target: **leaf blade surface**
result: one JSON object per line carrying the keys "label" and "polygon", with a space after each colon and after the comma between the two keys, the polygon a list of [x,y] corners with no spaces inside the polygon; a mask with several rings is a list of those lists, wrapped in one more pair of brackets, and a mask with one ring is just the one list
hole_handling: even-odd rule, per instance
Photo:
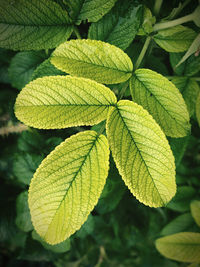
{"label": "leaf blade surface", "polygon": [[0,5],[0,47],[9,49],[18,50],[34,50],[54,48],[59,44],[67,40],[70,36],[72,32],[72,27],[70,24],[70,20],[66,11],[62,10],[60,6],[52,1],[52,2],[45,0],[34,0],[30,1],[22,0],[1,0]]}
{"label": "leaf blade surface", "polygon": [[42,129],[55,129],[76,126],[97,124],[99,122],[106,119],[107,113],[110,105],[112,105],[116,102],[116,98],[113,92],[103,85],[99,84],[94,81],[82,78],[67,76],[50,76],[37,79],[27,85],[20,93],[17,98],[15,106],[15,113],[19,120],[30,126]]}
{"label": "leaf blade surface", "polygon": [[129,57],[120,49],[107,43],[99,41],[93,40],[70,40],[57,48],[52,55],[51,59],[51,63],[55,65],[59,69],[73,75],[87,78],[92,79],[98,82],[107,84],[118,83],[128,80],[131,76],[131,73],[133,69],[132,63]]}
{"label": "leaf blade surface", "polygon": [[129,189],[136,198],[143,203],[151,207],[157,207],[165,205],[174,195],[176,191],[175,178],[175,172],[174,159],[167,140],[160,128],[149,114],[140,106],[130,101],[119,101],[117,107],[111,107],[108,117],[106,127],[109,144],[118,170]]}
{"label": "leaf blade surface", "polygon": [[51,244],[56,244],[63,241],[81,227],[96,204],[104,186],[108,172],[109,158],[109,149],[107,140],[104,135],[99,135],[93,131],[85,131],[72,136],[56,147],[54,151],[49,154],[39,167],[32,180],[29,190],[29,204],[32,220],[34,227],[40,236],[47,242]]}
{"label": "leaf blade surface", "polygon": [[167,79],[163,76],[151,70],[145,69],[138,69],[134,74],[133,78],[131,78],[130,83],[131,92],[133,100],[134,101],[142,106],[149,111],[149,112],[159,124],[164,131],[166,135],[173,137],[181,137],[185,136],[190,133],[189,115],[187,109],[186,105],[181,94],[177,88]]}

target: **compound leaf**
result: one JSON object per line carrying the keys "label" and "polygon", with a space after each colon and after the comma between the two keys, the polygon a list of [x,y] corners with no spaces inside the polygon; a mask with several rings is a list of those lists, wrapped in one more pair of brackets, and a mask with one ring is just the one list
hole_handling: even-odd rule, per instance
{"label": "compound leaf", "polygon": [[152,207],[157,207],[165,205],[174,195],[176,191],[175,176],[175,167],[173,155],[166,138],[159,126],[154,120],[149,113],[140,106],[130,101],[123,100],[118,102],[117,107],[112,107],[109,112],[106,129],[109,142],[116,165],[125,183],[136,198],[143,203]]}
{"label": "compound leaf", "polygon": [[33,225],[38,234],[48,243],[53,245],[62,242],[80,228],[82,224],[86,221],[89,214],[93,209],[97,202],[103,189],[108,174],[109,158],[109,149],[107,140],[104,135],[99,135],[93,131],[85,131],[72,136],[59,145],[53,152],[51,152],[38,168],[32,180],[29,191],[29,204]]}
{"label": "compound leaf", "polygon": [[161,254],[166,257],[175,260],[182,262],[199,262],[200,260],[200,233],[184,232],[180,233],[177,233],[172,235],[157,239],[156,242],[156,247]]}
{"label": "compound leaf", "polygon": [[159,124],[164,131],[166,135],[173,137],[182,137],[188,135],[190,132],[189,116],[186,105],[181,94],[177,88],[167,79],[161,75],[151,70],[147,69],[137,69],[130,81],[130,85],[132,97],[134,101],[142,106],[149,111],[149,112]]}
{"label": "compound leaf", "polygon": [[199,91],[199,87],[198,83],[190,78],[186,77],[181,77],[177,78],[174,78],[171,80],[174,85],[179,89],[182,94],[188,109],[190,116],[192,116],[195,110],[195,106],[198,94],[200,90]]}
{"label": "compound leaf", "polygon": [[190,207],[192,215],[197,225],[200,227],[200,201],[195,200],[191,202]]}
{"label": "compound leaf", "polygon": [[132,63],[129,57],[120,49],[114,46],[107,43],[101,41],[91,40],[71,40],[61,45],[56,49],[52,55],[51,62],[59,69],[68,73],[72,75],[79,76],[92,79],[98,82],[108,84],[113,84],[123,82],[127,80],[131,77],[131,73],[133,69]]}
{"label": "compound leaf", "polygon": [[180,25],[167,29],[163,30],[161,30],[153,37],[156,43],[162,48],[168,52],[183,52],[187,50],[190,46],[196,37],[197,35],[193,30],[187,27]]}
{"label": "compound leaf", "polygon": [[68,16],[66,11],[62,10],[60,6],[52,1],[50,2],[47,0],[34,0],[30,1],[22,0],[0,0],[0,47],[9,49],[18,50],[34,50],[54,48],[59,44],[67,40],[70,36],[72,32],[72,26],[68,24],[70,24],[70,20]]}
{"label": "compound leaf", "polygon": [[114,45],[124,50],[128,47],[135,37],[139,28],[141,24],[143,10],[142,5],[136,6],[129,1],[125,1],[123,0],[116,5],[113,9],[100,20],[96,23],[92,23],[89,29],[88,38],[98,40],[104,41]]}
{"label": "compound leaf", "polygon": [[116,103],[116,98],[113,92],[108,88],[101,84],[99,84],[94,81],[82,78],[67,76],[50,76],[48,77],[38,78],[27,85],[20,93],[17,98],[15,106],[15,113],[18,119],[30,126],[42,129],[56,129],[81,125],[91,125],[99,123],[101,121],[106,119],[107,113],[110,106]]}

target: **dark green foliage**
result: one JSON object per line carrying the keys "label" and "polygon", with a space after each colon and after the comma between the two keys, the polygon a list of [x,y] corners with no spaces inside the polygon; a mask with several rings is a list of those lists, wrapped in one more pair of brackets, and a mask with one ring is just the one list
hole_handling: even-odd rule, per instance
{"label": "dark green foliage", "polygon": [[[53,246],[44,242],[33,229],[30,217],[27,199],[27,194],[31,178],[42,160],[58,145],[66,138],[79,131],[90,129],[90,127],[75,127],[62,130],[39,130],[31,128],[23,130],[14,115],[13,107],[19,89],[23,88],[29,81],[46,76],[65,75],[62,71],[55,68],[50,62],[50,55],[54,50],[37,50],[44,48],[54,48],[69,37],[73,27],[72,40],[80,34],[84,38],[100,40],[113,44],[121,48],[129,55],[133,62],[134,69],[147,35],[153,36],[158,32],[153,32],[153,22],[159,23],[165,16],[170,20],[187,15],[197,7],[199,1],[171,1],[169,5],[165,0],[158,16],[154,9],[154,1],[119,1],[77,0],[73,1],[57,0],[42,0],[47,4],[45,11],[51,3],[56,5],[56,10],[62,10],[62,14],[58,20],[59,31],[48,32],[43,28],[47,44],[43,43],[43,38],[34,33],[39,39],[39,45],[30,34],[30,30],[26,29],[29,35],[26,48],[17,38],[15,45],[13,37],[0,48],[0,182],[0,266],[55,267],[141,267],[169,267],[188,266],[165,258],[156,249],[154,243],[157,238],[183,231],[200,232],[199,228],[195,224],[190,211],[190,204],[194,199],[200,200],[200,132],[195,112],[192,113],[191,122],[192,128],[190,136],[179,138],[168,138],[172,150],[175,158],[176,170],[177,194],[166,207],[154,209],[145,206],[132,197],[120,176],[112,158],[110,160],[110,168],[107,181],[98,203],[81,228],[69,239],[58,245]],[[162,49],[152,40],[145,55],[140,62],[140,67],[148,68],[172,79],[176,77],[189,77],[195,80],[199,87],[200,75],[200,56],[198,51],[177,67],[176,66],[185,53],[169,53]],[[129,84],[127,82],[109,86],[118,98],[131,99]],[[199,33],[199,28],[192,21],[183,25]],[[100,131],[105,122],[92,126],[92,130]],[[94,10],[89,10],[95,3],[100,4],[96,15]],[[54,16],[53,24],[48,26],[51,31],[57,21]],[[3,23],[0,17],[0,32],[3,32]],[[15,4],[17,0],[9,1],[10,5]],[[0,4],[0,15],[2,11],[2,4]],[[19,0],[24,5],[26,1]],[[48,39],[53,37],[53,43]],[[189,3],[184,7],[185,2]]]}

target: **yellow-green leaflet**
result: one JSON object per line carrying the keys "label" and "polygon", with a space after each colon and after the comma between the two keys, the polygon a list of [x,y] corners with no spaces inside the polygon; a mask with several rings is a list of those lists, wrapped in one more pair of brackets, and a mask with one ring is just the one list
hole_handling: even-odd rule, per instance
{"label": "yellow-green leaflet", "polygon": [[29,198],[28,198],[32,221],[34,227],[37,232],[44,240],[50,244],[56,244],[62,242],[79,229],[95,206],[102,191],[108,174],[109,162],[109,149],[107,140],[104,135],[99,135],[93,131],[85,131],[77,134],[67,139],[45,158],[34,175],[29,190]]}
{"label": "yellow-green leaflet", "polygon": [[178,88],[183,96],[184,99],[188,109],[190,116],[192,116],[193,115],[195,110],[195,106],[198,94],[200,91],[199,86],[197,82],[191,78],[187,77],[176,77],[178,78],[174,78],[171,80],[174,85]]}
{"label": "yellow-green leaflet", "polygon": [[183,52],[187,50],[193,42],[197,35],[193,30],[187,27],[180,25],[173,27],[168,29],[160,30],[153,38],[158,45],[168,52]]}
{"label": "yellow-green leaflet", "polygon": [[200,227],[200,201],[195,200],[191,202],[190,207],[192,215],[197,225]]}
{"label": "yellow-green leaflet", "polygon": [[51,59],[51,63],[55,65],[59,69],[68,73],[72,75],[81,77],[90,78],[98,82],[108,84],[113,84],[123,82],[130,78],[133,67],[131,60],[121,49],[107,43],[101,41],[91,40],[71,40],[60,45],[53,53]]}
{"label": "yellow-green leaflet", "polygon": [[70,36],[73,30],[71,25],[70,19],[66,11],[65,11],[56,3],[52,1],[46,0],[33,0],[29,1],[25,0],[0,0],[0,47],[9,49],[18,50],[36,50],[53,48],[67,40]]}
{"label": "yellow-green leaflet", "polygon": [[15,113],[18,119],[24,123],[30,126],[42,129],[55,129],[81,125],[91,125],[96,124],[106,119],[108,110],[110,106],[116,103],[116,97],[110,89],[94,81],[83,78],[67,76],[50,76],[37,79],[30,83],[21,91],[16,100],[15,109]]}
{"label": "yellow-green leaflet", "polygon": [[169,202],[176,192],[175,175],[175,169],[174,158],[166,137],[158,125],[147,111],[135,103],[125,100],[117,102],[117,107],[111,107],[108,116],[106,129],[110,147],[117,167],[125,183],[136,198],[141,202],[151,207],[159,207],[164,205]]}
{"label": "yellow-green leaflet", "polygon": [[196,115],[199,126],[200,126],[200,93],[199,93],[197,98],[196,105]]}
{"label": "yellow-green leaflet", "polygon": [[166,257],[175,260],[182,262],[200,262],[200,233],[185,232],[181,232],[181,233],[174,234],[172,235],[157,239],[156,242],[156,247],[161,254]]}
{"label": "yellow-green leaflet", "polygon": [[130,81],[131,94],[134,102],[135,102],[141,105],[146,109],[147,109],[164,131],[166,135],[173,137],[182,137],[187,135],[190,133],[190,129],[189,116],[186,105],[182,96],[178,89],[175,86],[175,85],[166,78],[159,74],[151,70],[147,69],[137,69]]}

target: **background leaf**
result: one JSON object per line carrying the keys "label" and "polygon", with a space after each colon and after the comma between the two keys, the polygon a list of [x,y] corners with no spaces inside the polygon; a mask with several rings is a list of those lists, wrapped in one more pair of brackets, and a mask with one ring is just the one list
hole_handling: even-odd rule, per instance
{"label": "background leaf", "polygon": [[65,73],[58,69],[52,64],[51,65],[50,59],[48,59],[46,60],[37,67],[34,71],[31,77],[31,80],[35,80],[35,79],[44,77],[45,76],[53,76],[62,75],[66,75]]}
{"label": "background leaf", "polygon": [[[104,0],[70,0],[70,3],[72,7],[76,9],[76,13],[78,13],[77,11],[79,10],[79,13],[76,22],[79,24],[81,20],[88,20],[88,22],[95,22],[102,18],[114,5],[117,0],[108,0],[110,1]],[[74,2],[76,3],[71,3]]]}
{"label": "background leaf", "polygon": [[171,80],[174,85],[179,89],[184,99],[188,110],[191,117],[194,114],[196,101],[200,90],[199,87],[198,83],[190,78],[185,77],[182,77],[178,78],[174,78]]}
{"label": "background leaf", "polygon": [[135,37],[140,26],[142,21],[143,9],[141,5],[136,6],[135,4],[127,0],[125,1],[118,1],[117,5],[107,14],[100,20],[96,23],[92,23],[89,29],[88,36],[89,39],[99,40],[107,42],[116,46],[124,50],[128,47]]}
{"label": "background leaf", "polygon": [[170,53],[170,62],[175,73],[179,75],[179,76],[184,75],[188,76],[192,76],[199,72],[200,70],[200,54],[199,56],[191,55],[188,59],[178,66],[177,65],[179,61],[180,61],[183,55],[183,53]]}
{"label": "background leaf", "polygon": [[22,0],[1,0],[0,5],[0,47],[15,50],[35,50],[53,48],[59,44],[67,40],[70,36],[72,32],[72,27],[68,24],[70,24],[70,20],[68,16],[66,11],[62,10],[60,6],[53,2],[49,2],[48,0],[34,0],[30,1]]}
{"label": "background leaf", "polygon": [[116,165],[123,179],[133,195],[141,202],[152,207],[157,207],[165,205],[174,195],[176,190],[175,179],[175,172],[174,159],[168,143],[165,136],[160,128],[149,114],[140,106],[130,101],[124,101],[118,101],[117,107],[113,107],[111,108],[108,116],[106,129],[109,142]]}
{"label": "background leaf", "polygon": [[195,200],[191,202],[190,206],[192,215],[197,225],[200,227],[200,201]]}
{"label": "background leaf", "polygon": [[41,243],[44,248],[53,252],[58,253],[63,253],[69,251],[71,247],[70,246],[70,239],[66,239],[65,241],[60,243],[56,245],[51,245],[47,243],[39,236],[35,230],[32,233],[32,237],[35,241],[36,240]]}
{"label": "background leaf", "polygon": [[15,113],[18,119],[22,121],[27,125],[42,129],[57,129],[81,125],[90,125],[99,123],[101,121],[106,119],[109,106],[115,104],[116,100],[114,93],[108,88],[103,85],[99,84],[94,81],[82,78],[67,76],[50,76],[37,79],[27,85],[18,96],[15,105]]}
{"label": "background leaf", "polygon": [[196,192],[194,188],[189,186],[179,186],[177,189],[177,193],[175,197],[167,204],[167,208],[171,209],[175,211],[181,212],[185,212],[190,210],[190,204],[191,200],[195,197],[195,194]]}
{"label": "background leaf", "polygon": [[167,29],[158,31],[158,34],[154,35],[153,39],[154,39],[157,44],[162,48],[168,52],[181,52],[185,51],[189,48],[193,41],[196,37],[196,33],[191,29],[187,27],[180,25]]}
{"label": "background leaf", "polygon": [[35,171],[43,159],[44,158],[36,154],[32,154],[20,153],[22,154],[17,154],[14,159],[13,168],[13,173],[17,178],[18,181],[23,184],[28,185],[29,185],[32,177]]}
{"label": "background leaf", "polygon": [[51,63],[55,65],[59,69],[73,75],[92,79],[98,82],[108,84],[113,84],[122,82],[127,80],[130,78],[133,67],[132,63],[129,57],[120,49],[107,43],[99,41],[93,40],[72,40],[59,46],[53,53],[51,59]]}
{"label": "background leaf", "polygon": [[162,230],[160,234],[165,236],[168,235],[174,234],[179,232],[188,230],[194,222],[194,221],[190,213],[186,213],[177,217],[165,226]]}
{"label": "background leaf", "polygon": [[196,115],[199,126],[200,126],[200,92],[197,98],[196,105]]}
{"label": "background leaf", "polygon": [[[29,204],[33,225],[36,230],[45,241],[51,244],[56,244],[63,241],[76,231],[86,220],[89,214],[95,206],[100,195],[103,189],[108,172],[109,150],[106,136],[100,135],[93,131],[85,131],[77,134],[67,139],[56,148],[42,163],[36,172],[30,186],[29,193]],[[48,168],[50,163],[51,168]],[[52,197],[54,200],[52,203]]]}
{"label": "background leaf", "polygon": [[179,261],[184,262],[199,262],[200,260],[200,233],[182,232],[184,233],[179,233],[161,238],[156,240],[156,247],[161,254],[168,258]]}
{"label": "background leaf", "polygon": [[28,193],[27,191],[23,191],[17,198],[16,205],[17,218],[16,216],[15,222],[19,229],[20,229],[25,232],[31,231],[33,228],[31,221],[30,212],[28,206]]}
{"label": "background leaf", "polygon": [[188,143],[190,139],[190,136],[185,136],[187,137],[179,138],[168,138],[169,143],[172,150],[173,154],[175,158],[176,168],[179,165],[183,157],[187,147]]}
{"label": "background leaf", "polygon": [[185,136],[190,133],[189,115],[185,104],[181,94],[175,86],[167,79],[163,76],[151,70],[145,69],[137,69],[134,74],[130,81],[131,94],[134,101],[142,106],[149,111],[149,112],[159,124],[165,133],[167,135],[173,137],[181,137]]}
{"label": "background leaf", "polygon": [[28,52],[20,52],[18,53],[12,58],[11,63],[9,69],[9,74],[12,86],[20,90],[29,82],[31,81],[31,77],[33,73],[33,72],[39,64],[43,62],[46,57],[44,53],[32,51]]}

